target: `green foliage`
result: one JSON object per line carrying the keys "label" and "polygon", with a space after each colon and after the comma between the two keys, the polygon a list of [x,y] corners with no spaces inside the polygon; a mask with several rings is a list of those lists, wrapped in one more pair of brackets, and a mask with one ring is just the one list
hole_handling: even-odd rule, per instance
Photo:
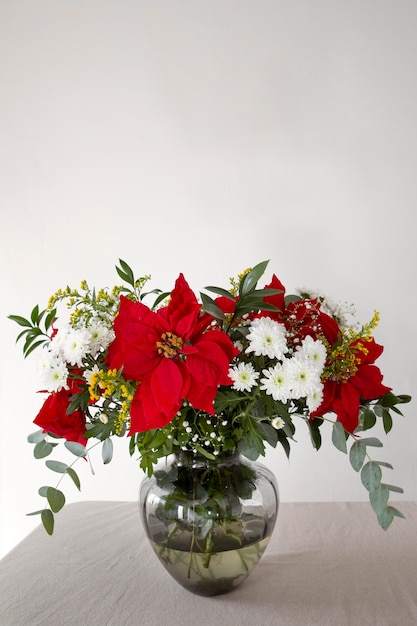
{"label": "green foliage", "polygon": [[50,340],[48,332],[56,317],[56,309],[46,310],[40,311],[37,304],[32,310],[29,320],[19,315],[9,315],[8,318],[24,328],[17,337],[16,342],[24,338],[23,353],[25,358],[37,348]]}
{"label": "green foliage", "polygon": [[389,527],[395,517],[404,517],[400,511],[389,504],[389,498],[390,492],[403,493],[402,488],[382,482],[382,468],[393,470],[393,466],[387,462],[371,459],[368,448],[383,448],[382,442],[377,437],[360,437],[360,433],[373,427],[378,419],[382,419],[383,426],[386,433],[391,429],[393,421],[391,411],[401,416],[402,414],[397,405],[408,403],[412,398],[408,395],[395,395],[389,391],[386,395],[374,401],[367,401],[361,405],[359,426],[353,435],[345,431],[341,423],[337,421],[333,424],[332,441],[336,448],[345,453],[347,452],[347,441],[350,436],[354,439],[349,451],[349,457],[350,463],[354,470],[360,474],[362,484],[368,492],[371,505],[376,514],[380,526],[385,530]]}

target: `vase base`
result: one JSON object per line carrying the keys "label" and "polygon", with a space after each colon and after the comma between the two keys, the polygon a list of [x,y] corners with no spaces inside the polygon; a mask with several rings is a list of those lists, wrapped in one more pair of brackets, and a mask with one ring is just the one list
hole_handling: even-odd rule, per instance
{"label": "vase base", "polygon": [[247,578],[261,558],[269,542],[270,536],[259,541],[238,549],[214,553],[192,552],[173,549],[150,541],[153,549],[168,572],[176,581],[189,591],[197,595],[206,596],[214,596],[231,592]]}

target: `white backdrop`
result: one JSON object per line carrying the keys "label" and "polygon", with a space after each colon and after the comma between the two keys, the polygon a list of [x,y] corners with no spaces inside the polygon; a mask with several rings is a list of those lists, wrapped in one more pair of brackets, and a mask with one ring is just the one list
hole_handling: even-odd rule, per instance
{"label": "white backdrop", "polygon": [[[298,286],[320,287],[336,299],[356,303],[359,318],[366,322],[377,308],[382,316],[375,338],[386,347],[379,362],[387,383],[398,393],[415,393],[416,229],[413,215],[416,206],[417,124],[416,55],[415,30],[417,6],[414,0],[394,2],[375,0],[282,2],[275,0],[0,0],[0,176],[1,236],[0,469],[0,553],[5,553],[40,521],[24,514],[42,505],[36,489],[52,479],[43,462],[34,460],[26,436],[35,429],[32,422],[40,406],[34,358],[24,361],[15,341],[18,327],[5,318],[9,313],[27,315],[37,302],[42,308],[57,287],[78,286],[82,277],[101,287],[118,282],[113,266],[121,256],[140,274],[152,273],[153,285],[170,290],[180,270],[197,292],[208,284],[228,285],[228,277],[264,259],[290,290]],[[269,451],[265,461],[277,472],[282,500],[360,500],[368,498],[347,458],[331,446],[329,430],[323,429],[323,450],[314,452],[304,431],[300,432],[289,463],[281,451]],[[64,488],[69,502],[79,499],[135,500],[141,475],[123,440],[110,466],[94,463],[96,475],[81,467],[82,493],[69,483]],[[378,458],[392,462],[396,471],[385,480],[405,487],[404,499],[417,499],[416,402],[406,406]]]}

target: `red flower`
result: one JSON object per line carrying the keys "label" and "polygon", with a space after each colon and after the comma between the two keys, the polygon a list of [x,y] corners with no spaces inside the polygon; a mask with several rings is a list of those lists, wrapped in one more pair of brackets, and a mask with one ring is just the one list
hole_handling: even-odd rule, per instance
{"label": "red flower", "polygon": [[[351,372],[342,367],[340,376],[331,377],[325,380],[323,402],[317,410],[311,414],[311,418],[320,417],[329,412],[334,412],[346,430],[352,433],[358,427],[360,400],[372,400],[383,396],[392,389],[382,384],[382,375],[378,367],[373,364],[383,351],[383,347],[375,343],[373,339],[358,338],[350,343],[344,351],[354,355],[354,365]],[[283,290],[282,293],[264,298],[268,302],[273,304],[279,308],[279,312],[264,312],[264,314],[285,324],[288,334],[289,341],[301,341],[307,334],[316,339],[324,336],[330,347],[330,355],[339,343],[342,332],[336,320],[322,311],[318,300],[304,300],[285,303],[285,288],[275,275],[268,287]],[[325,364],[329,366],[329,361]]]}
{"label": "red flower", "polygon": [[80,390],[78,386],[79,382],[68,378],[69,390],[62,389],[49,395],[34,421],[35,424],[41,427],[44,431],[66,439],[68,441],[78,442],[85,446],[87,440],[83,436],[86,430],[86,421],[84,412],[79,409],[67,415],[67,411],[72,398],[73,394]]}
{"label": "red flower", "polygon": [[129,434],[165,426],[174,418],[185,398],[195,408],[214,415],[213,404],[219,385],[232,384],[228,374],[230,362],[238,352],[228,335],[219,330],[208,328],[214,318],[201,312],[201,306],[181,273],[177,280],[168,306],[154,312],[142,303],[131,301],[121,295],[119,312],[114,323],[115,339],[109,347],[107,361],[110,368],[123,368],[123,377],[139,382],[130,409],[131,425]]}
{"label": "red flower", "polygon": [[324,382],[324,395],[322,404],[315,412],[311,414],[311,418],[322,416],[329,412],[335,412],[338,419],[349,433],[353,433],[358,426],[360,403],[361,399],[366,400],[373,400],[383,396],[392,389],[382,384],[383,377],[378,367],[373,364],[383,351],[383,347],[371,339],[358,339],[349,344],[349,349],[355,356],[354,373],[346,379],[334,379],[330,378]]}

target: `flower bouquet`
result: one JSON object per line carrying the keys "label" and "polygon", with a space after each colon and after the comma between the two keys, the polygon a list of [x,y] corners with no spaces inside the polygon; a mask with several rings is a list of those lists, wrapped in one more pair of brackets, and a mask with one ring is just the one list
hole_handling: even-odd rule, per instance
{"label": "flower bouquet", "polygon": [[78,290],[69,287],[56,291],[43,311],[36,305],[28,318],[16,315],[8,316],[21,327],[24,357],[36,350],[39,355],[40,388],[47,396],[34,422],[40,428],[28,437],[37,460],[48,457],[62,441],[75,458],[70,464],[50,458],[45,461],[48,468],[61,475],[56,485],[38,490],[46,505],[30,515],[39,515],[47,532],[53,534],[55,516],[66,502],[59,483],[67,476],[80,490],[80,478],[74,467],[79,458],[88,458],[90,448],[101,444],[103,463],[111,462],[114,437],[128,437],[130,455],[138,455],[141,468],[151,477],[158,462],[171,454],[191,453],[214,462],[219,455],[237,452],[252,461],[265,454],[266,445],[277,447],[279,443],[288,457],[298,423],[308,426],[314,448],[321,447],[321,428],[324,422],[332,424],[332,441],[338,450],[348,454],[351,465],[360,476],[380,525],[385,529],[402,513],[388,502],[390,492],[402,492],[401,488],[382,482],[382,470],[393,469],[389,463],[372,459],[369,450],[383,446],[379,438],[364,435],[381,419],[386,434],[390,431],[399,405],[410,401],[409,395],[396,395],[383,382],[383,377],[375,362],[384,349],[371,336],[379,318],[377,312],[364,326],[349,322],[350,311],[318,293],[303,290],[290,296],[275,274],[264,287],[257,287],[269,263],[263,262],[231,279],[227,288],[208,286],[198,299],[181,273],[171,292],[146,288],[151,276],[136,278],[128,263],[120,259],[116,271],[123,284],[107,289],[94,290],[84,280]]}

